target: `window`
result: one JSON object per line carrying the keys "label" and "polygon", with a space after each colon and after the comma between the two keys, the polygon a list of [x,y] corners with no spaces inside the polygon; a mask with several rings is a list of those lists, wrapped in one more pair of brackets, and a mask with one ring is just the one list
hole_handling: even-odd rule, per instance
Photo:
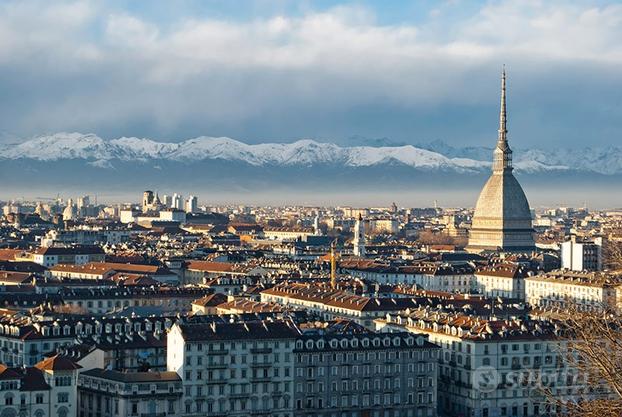
{"label": "window", "polygon": [[70,376],[63,376],[61,377],[56,377],[55,380],[55,385],[58,386],[71,386],[72,384],[72,377]]}
{"label": "window", "polygon": [[57,400],[58,398],[58,403],[65,403],[69,402],[69,395],[68,393],[60,392],[62,393],[58,393]]}

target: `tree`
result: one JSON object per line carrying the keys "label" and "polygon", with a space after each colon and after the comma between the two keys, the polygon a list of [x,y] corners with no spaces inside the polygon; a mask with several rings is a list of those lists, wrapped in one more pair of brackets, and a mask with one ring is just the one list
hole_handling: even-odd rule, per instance
{"label": "tree", "polygon": [[618,241],[610,240],[605,240],[603,244],[603,265],[604,269],[615,271],[622,270],[622,242]]}
{"label": "tree", "polygon": [[560,346],[566,346],[560,353],[565,360],[566,370],[572,370],[573,384],[578,390],[578,401],[568,401],[550,388],[543,389],[549,401],[566,410],[566,414],[573,417],[620,417],[622,413],[622,317],[615,312],[604,309],[597,311],[587,311],[575,305],[571,305],[564,311],[562,320],[565,328],[560,339]]}
{"label": "tree", "polygon": [[431,231],[432,230],[423,230],[419,235],[417,241],[422,244],[431,245],[444,245],[465,246],[467,242],[467,239],[463,237],[454,237],[444,233]]}

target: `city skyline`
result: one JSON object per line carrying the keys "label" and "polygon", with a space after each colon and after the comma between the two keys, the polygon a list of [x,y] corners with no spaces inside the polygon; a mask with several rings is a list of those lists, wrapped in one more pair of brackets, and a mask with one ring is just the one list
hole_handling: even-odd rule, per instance
{"label": "city skyline", "polygon": [[612,0],[476,0],[301,0],[0,0],[0,294],[0,417],[622,417],[622,228],[622,147],[617,139],[622,123],[622,5]]}

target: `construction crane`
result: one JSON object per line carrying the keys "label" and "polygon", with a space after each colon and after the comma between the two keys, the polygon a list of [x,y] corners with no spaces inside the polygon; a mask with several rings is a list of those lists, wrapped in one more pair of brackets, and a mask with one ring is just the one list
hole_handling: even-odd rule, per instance
{"label": "construction crane", "polygon": [[339,255],[336,248],[336,239],[332,241],[330,249],[330,284],[332,289],[336,289],[337,285],[337,259]]}

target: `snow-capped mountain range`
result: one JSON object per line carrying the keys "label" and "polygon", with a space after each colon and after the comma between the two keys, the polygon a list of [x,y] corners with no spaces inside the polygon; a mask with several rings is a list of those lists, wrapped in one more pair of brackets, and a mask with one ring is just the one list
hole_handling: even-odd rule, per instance
{"label": "snow-capped mountain range", "polygon": [[[67,160],[82,161],[101,169],[114,169],[116,163],[137,162],[143,164],[156,164],[162,161],[185,164],[213,161],[242,163],[254,167],[304,167],[327,166],[358,167],[399,166],[428,171],[441,170],[462,173],[481,173],[491,168],[492,149],[481,147],[455,148],[438,141],[423,145],[383,146],[342,146],[305,139],[290,143],[267,143],[250,145],[227,137],[200,137],[176,143],[168,143],[131,137],[106,140],[93,134],[59,133],[54,135],[40,136],[13,144],[0,144],[0,160],[26,160],[46,162],[59,162]],[[514,151],[514,165],[517,172],[532,173],[559,171],[581,171],[609,175],[622,173],[622,148],[612,146],[607,148],[575,150],[567,149],[550,152],[534,149]]]}

